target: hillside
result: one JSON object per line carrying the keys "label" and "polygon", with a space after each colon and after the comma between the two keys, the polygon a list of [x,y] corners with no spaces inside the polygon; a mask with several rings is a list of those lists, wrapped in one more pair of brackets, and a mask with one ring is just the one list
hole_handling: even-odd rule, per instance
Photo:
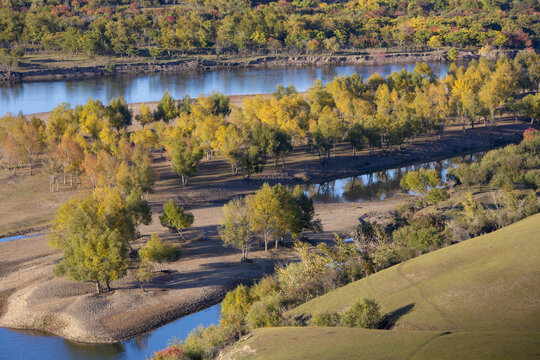
{"label": "hillside", "polygon": [[290,316],[305,316],[326,310],[343,311],[358,297],[372,297],[380,303],[392,330],[374,330],[339,328],[271,328],[256,330],[253,336],[238,344],[232,351],[235,358],[293,358],[297,359],[330,358],[381,358],[390,359],[413,358],[476,358],[480,359],[509,358],[540,358],[540,287],[537,282],[540,277],[540,215],[537,214],[498,231],[427,254],[390,268],[331,292],[304,304],[288,312]]}

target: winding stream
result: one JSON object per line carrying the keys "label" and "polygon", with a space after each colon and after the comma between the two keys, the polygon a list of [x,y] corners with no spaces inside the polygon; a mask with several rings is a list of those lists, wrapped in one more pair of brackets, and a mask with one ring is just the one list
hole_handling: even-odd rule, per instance
{"label": "winding stream", "polygon": [[472,154],[450,158],[448,159],[423,163],[380,171],[353,177],[344,178],[322,183],[306,185],[305,190],[306,194],[313,198],[315,203],[358,202],[383,200],[396,195],[403,191],[400,186],[400,182],[402,178],[407,172],[422,169],[434,169],[438,171],[443,181],[447,181],[447,173],[448,169],[462,163],[469,163],[479,161],[486,152],[478,152]]}

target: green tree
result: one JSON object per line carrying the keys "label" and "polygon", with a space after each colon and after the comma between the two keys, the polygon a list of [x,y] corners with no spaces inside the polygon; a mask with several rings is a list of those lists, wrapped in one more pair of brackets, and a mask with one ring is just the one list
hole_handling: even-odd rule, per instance
{"label": "green tree", "polygon": [[192,213],[184,211],[184,209],[176,204],[172,198],[168,202],[163,205],[164,214],[160,217],[160,221],[163,226],[167,227],[176,231],[184,238],[181,230],[188,229],[192,225],[194,221],[194,217]]}
{"label": "green tree", "polygon": [[193,138],[189,139],[177,138],[172,141],[171,152],[172,150],[171,159],[171,168],[181,177],[183,186],[187,186],[189,177],[195,175],[197,171],[197,167],[204,154],[204,149],[195,142]]}
{"label": "green tree", "polygon": [[110,104],[105,108],[105,112],[107,120],[110,126],[114,127],[117,131],[125,127],[129,126],[132,122],[132,113],[130,109],[123,96],[119,97],[111,100]]}
{"label": "green tree", "polygon": [[249,248],[253,235],[251,228],[251,223],[250,214],[243,200],[238,198],[230,201],[223,206],[224,219],[222,224],[218,229],[219,234],[224,244],[228,246],[234,246],[242,251],[242,262],[247,260]]}
{"label": "green tree", "polygon": [[53,222],[49,239],[49,246],[63,250],[65,256],[55,268],[55,275],[64,275],[75,281],[90,281],[95,282],[98,294],[102,291],[100,283],[105,282],[107,288],[110,292],[110,283],[125,275],[127,268],[127,243],[135,238],[135,229],[128,209],[117,190],[107,188],[102,188],[83,198],[76,197],[64,204],[60,207]]}
{"label": "green tree", "polygon": [[401,179],[400,184],[403,189],[413,191],[420,194],[425,195],[428,189],[435,187],[440,184],[441,180],[440,175],[436,170],[432,169],[421,169],[417,171],[411,171],[407,172],[403,178]]}
{"label": "green tree", "polygon": [[148,225],[152,222],[151,209],[148,201],[143,199],[143,191],[139,188],[134,188],[126,199],[126,204],[128,209],[130,213],[138,236],[140,236],[138,229],[140,224]]}
{"label": "green tree", "polygon": [[156,119],[161,120],[167,122],[173,119],[177,116],[178,112],[173,99],[168,91],[166,91],[159,102],[157,106],[157,110],[155,115]]}
{"label": "green tree", "polygon": [[144,282],[147,282],[154,278],[154,273],[152,267],[148,261],[141,261],[135,271],[135,275],[139,285],[143,291],[143,292],[147,292],[143,285]]}

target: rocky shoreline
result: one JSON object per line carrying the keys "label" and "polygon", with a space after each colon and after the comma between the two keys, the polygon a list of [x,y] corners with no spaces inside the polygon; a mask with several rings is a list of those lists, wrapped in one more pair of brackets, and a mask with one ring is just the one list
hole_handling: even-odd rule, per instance
{"label": "rocky shoreline", "polygon": [[[369,55],[323,56],[310,55],[288,56],[262,56],[254,59],[243,61],[194,59],[163,62],[146,62],[119,64],[112,66],[101,66],[49,69],[39,69],[22,72],[12,71],[0,71],[0,83],[14,83],[26,81],[33,81],[90,78],[115,75],[116,74],[152,74],[166,72],[196,71],[220,69],[255,68],[277,68],[307,66],[340,65],[371,65],[394,64],[416,62],[441,62],[447,60],[443,51],[432,51],[434,52],[400,53],[384,53]],[[458,61],[469,61],[479,57],[478,52],[464,51],[459,54]],[[503,53],[513,56],[512,52],[494,52],[493,57],[497,57]]]}

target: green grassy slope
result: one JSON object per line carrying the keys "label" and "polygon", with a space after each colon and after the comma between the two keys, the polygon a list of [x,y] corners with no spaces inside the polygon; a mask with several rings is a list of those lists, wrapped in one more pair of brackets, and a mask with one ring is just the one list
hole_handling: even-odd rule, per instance
{"label": "green grassy slope", "polygon": [[540,332],[540,213],[498,231],[420,256],[343,287],[306,303],[290,311],[290,315],[312,314],[326,310],[343,311],[358,297],[375,298],[381,305],[384,313],[396,313],[397,321],[395,327],[401,329],[455,331],[492,331],[496,330]]}
{"label": "green grassy slope", "polygon": [[402,360],[431,359],[435,360],[452,359],[482,360],[515,359],[540,359],[540,337],[538,333],[455,333],[424,331],[392,330],[370,330],[354,328],[326,328],[304,327],[302,328],[265,328],[256,330],[253,336],[238,343],[232,348],[225,352],[221,359],[231,359],[240,360],[247,359],[272,360],[276,359],[285,360],[289,359],[302,360],[336,359],[375,360]]}
{"label": "green grassy slope", "polygon": [[473,359],[540,359],[540,213],[498,231],[418,257],[338,289],[289,311],[288,316],[312,314],[326,310],[343,311],[359,297],[372,297],[381,304],[383,312],[392,317],[394,324],[393,330],[374,330],[343,328],[273,328],[259,329],[249,338],[235,345],[228,357],[238,359]]}

